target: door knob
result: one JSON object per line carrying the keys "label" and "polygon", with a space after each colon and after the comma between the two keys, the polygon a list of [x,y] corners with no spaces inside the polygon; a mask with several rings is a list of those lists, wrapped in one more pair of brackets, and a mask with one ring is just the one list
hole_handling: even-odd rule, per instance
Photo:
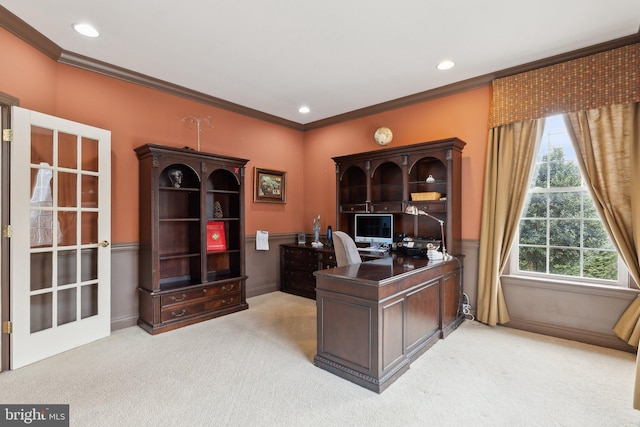
{"label": "door knob", "polygon": [[111,244],[109,243],[111,242],[104,240],[98,244],[102,247],[107,247]]}

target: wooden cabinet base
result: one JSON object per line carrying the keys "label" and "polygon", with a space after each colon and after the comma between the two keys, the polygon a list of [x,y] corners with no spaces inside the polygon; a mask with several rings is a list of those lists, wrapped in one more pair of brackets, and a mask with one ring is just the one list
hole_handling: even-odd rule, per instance
{"label": "wooden cabinet base", "polygon": [[431,262],[423,259],[410,259],[394,257],[316,272],[317,342],[317,354],[314,358],[314,365],[375,392],[380,393],[409,369],[410,364],[440,339],[455,330],[464,320],[461,308],[462,276],[462,261],[455,258],[450,261]]}
{"label": "wooden cabinet base", "polygon": [[152,292],[139,287],[139,302],[140,316],[137,324],[149,333],[156,334],[246,309],[249,307],[243,295],[245,278],[232,279],[193,286],[167,291],[160,291]]}
{"label": "wooden cabinet base", "polygon": [[216,311],[199,313],[191,317],[182,319],[182,320],[151,325],[141,318],[139,318],[137,324],[140,327],[149,333],[154,335],[193,324],[240,311],[248,309],[249,305],[247,303]]}

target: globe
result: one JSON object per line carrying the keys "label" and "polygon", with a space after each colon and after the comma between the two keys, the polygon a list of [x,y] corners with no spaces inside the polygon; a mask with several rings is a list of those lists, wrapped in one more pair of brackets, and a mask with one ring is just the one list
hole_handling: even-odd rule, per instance
{"label": "globe", "polygon": [[381,127],[376,130],[374,134],[374,138],[375,142],[379,145],[384,146],[388,144],[392,141],[393,137],[392,131],[389,128],[385,127]]}

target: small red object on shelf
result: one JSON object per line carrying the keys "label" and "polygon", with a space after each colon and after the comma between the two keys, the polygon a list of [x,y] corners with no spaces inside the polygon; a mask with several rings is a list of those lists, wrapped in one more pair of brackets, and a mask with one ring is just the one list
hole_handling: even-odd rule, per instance
{"label": "small red object on shelf", "polygon": [[207,251],[226,251],[226,243],[224,226],[224,222],[220,221],[207,221]]}

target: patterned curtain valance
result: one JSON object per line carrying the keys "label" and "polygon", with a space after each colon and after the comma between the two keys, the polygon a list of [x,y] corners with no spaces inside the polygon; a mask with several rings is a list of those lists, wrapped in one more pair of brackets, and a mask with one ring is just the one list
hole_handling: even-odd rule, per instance
{"label": "patterned curtain valance", "polygon": [[615,104],[623,104],[633,102],[640,102],[640,42],[619,48],[519,74],[494,80],[493,85],[493,99],[489,122],[490,128],[509,123],[540,118],[555,114],[589,110]]}

